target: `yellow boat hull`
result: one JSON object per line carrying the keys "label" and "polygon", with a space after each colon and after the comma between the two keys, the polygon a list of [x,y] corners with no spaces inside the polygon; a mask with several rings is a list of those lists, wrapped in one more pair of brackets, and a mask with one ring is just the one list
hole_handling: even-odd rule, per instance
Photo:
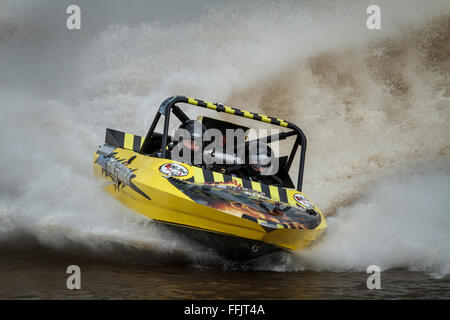
{"label": "yellow boat hull", "polygon": [[[320,210],[309,201],[302,193],[297,190],[264,185],[259,183],[210,171],[171,160],[152,157],[135,152],[132,146],[121,148],[112,148],[112,154],[98,153],[94,154],[94,171],[97,176],[105,178],[107,182],[105,188],[109,194],[131,209],[155,221],[160,222],[189,234],[197,240],[203,239],[203,244],[224,249],[218,251],[232,256],[245,255],[259,255],[279,249],[292,250],[304,249],[320,236],[327,226],[325,218]],[[304,204],[310,203],[314,210],[316,217],[307,216],[294,220],[255,211],[252,207],[254,201],[259,201],[258,196],[267,203],[287,206],[304,210]],[[231,197],[240,197],[236,190],[246,195],[249,205],[234,201],[223,201],[223,195]],[[229,195],[227,186],[231,186],[233,193]],[[204,190],[214,195],[208,198]]]}

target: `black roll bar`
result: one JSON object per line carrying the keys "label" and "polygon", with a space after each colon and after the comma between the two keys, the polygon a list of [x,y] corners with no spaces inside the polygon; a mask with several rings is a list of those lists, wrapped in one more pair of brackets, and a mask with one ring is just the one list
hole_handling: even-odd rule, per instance
{"label": "black roll bar", "polygon": [[[179,103],[185,103],[213,110],[247,118],[257,121],[265,122],[271,124],[291,129],[297,136],[293,149],[292,149],[287,162],[287,170],[289,171],[299,146],[301,146],[300,160],[297,185],[297,190],[301,191],[302,188],[307,141],[306,136],[300,128],[290,122],[284,120],[263,115],[223,105],[224,104],[214,103],[182,96],[172,96],[163,101],[154,119],[146,136],[141,149],[141,153],[145,153],[146,148],[147,149],[157,124],[162,114],[165,117],[162,141],[162,158],[167,158],[168,133],[171,110],[174,109],[174,112],[181,121],[189,119],[176,104]],[[289,132],[285,133],[286,137],[293,135]]]}

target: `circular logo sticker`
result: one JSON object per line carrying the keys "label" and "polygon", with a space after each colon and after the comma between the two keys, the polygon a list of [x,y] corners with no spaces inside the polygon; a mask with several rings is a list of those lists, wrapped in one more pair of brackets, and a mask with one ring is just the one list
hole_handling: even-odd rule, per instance
{"label": "circular logo sticker", "polygon": [[313,206],[310,201],[305,198],[302,194],[298,193],[295,193],[293,197],[299,204],[307,208],[313,208]]}
{"label": "circular logo sticker", "polygon": [[180,177],[188,175],[189,172],[188,169],[181,165],[177,163],[166,163],[161,166],[159,170],[162,173],[169,176],[175,176]]}

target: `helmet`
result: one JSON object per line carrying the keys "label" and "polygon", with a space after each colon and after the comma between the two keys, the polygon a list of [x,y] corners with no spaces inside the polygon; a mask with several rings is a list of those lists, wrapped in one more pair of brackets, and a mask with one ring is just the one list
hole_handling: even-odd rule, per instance
{"label": "helmet", "polygon": [[272,161],[274,156],[272,149],[266,144],[262,142],[259,141],[255,142],[249,142],[247,150],[246,165],[247,169],[251,174],[264,175],[272,175],[271,169],[273,165]]}
{"label": "helmet", "polygon": [[194,120],[188,120],[182,124],[179,128],[179,129],[183,129],[187,131],[188,135],[192,138],[202,138],[205,132],[206,132],[206,128],[201,122]]}

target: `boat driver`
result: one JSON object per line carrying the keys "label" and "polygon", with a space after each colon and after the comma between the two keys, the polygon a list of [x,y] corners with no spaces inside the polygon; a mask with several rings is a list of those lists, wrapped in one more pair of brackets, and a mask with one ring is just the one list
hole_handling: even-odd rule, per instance
{"label": "boat driver", "polygon": [[270,147],[266,144],[261,142],[258,142],[252,146],[250,144],[246,149],[246,156],[245,167],[247,176],[252,180],[260,183],[273,185],[282,186],[283,184],[282,180],[276,176],[277,171],[274,161],[275,157],[274,153]]}
{"label": "boat driver", "polygon": [[203,135],[205,134],[206,130],[205,126],[200,122],[196,120],[187,120],[178,128],[174,136],[175,140],[171,146],[169,146],[171,159],[189,164],[203,166]]}

